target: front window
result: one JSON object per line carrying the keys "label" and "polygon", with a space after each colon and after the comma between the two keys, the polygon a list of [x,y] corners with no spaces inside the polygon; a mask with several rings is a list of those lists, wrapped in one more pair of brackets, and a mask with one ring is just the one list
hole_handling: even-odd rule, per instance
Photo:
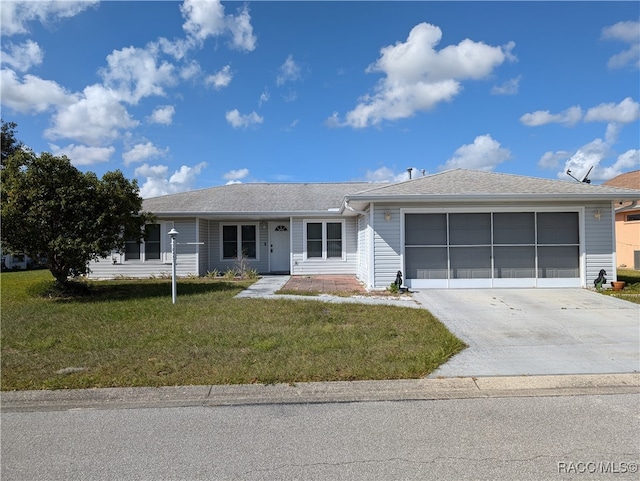
{"label": "front window", "polygon": [[222,230],[222,255],[223,259],[236,259],[242,256],[252,259],[257,259],[257,227],[253,224],[247,224],[245,225],[223,225]]}
{"label": "front window", "polygon": [[147,224],[145,227],[145,235],[146,239],[142,242],[137,239],[130,239],[125,242],[125,261],[136,260],[143,260],[160,260],[161,256],[161,243],[160,224]]}
{"label": "front window", "polygon": [[344,244],[343,235],[343,222],[332,222],[325,221],[321,222],[307,222],[305,230],[306,238],[306,257],[309,259],[322,259],[343,258],[344,254],[343,249]]}

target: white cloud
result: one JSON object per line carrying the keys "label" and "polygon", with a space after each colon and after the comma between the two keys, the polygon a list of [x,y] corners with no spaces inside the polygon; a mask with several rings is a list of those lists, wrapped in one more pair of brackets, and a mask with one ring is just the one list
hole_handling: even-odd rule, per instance
{"label": "white cloud", "polygon": [[397,182],[409,180],[409,174],[407,170],[405,170],[399,173],[394,172],[393,170],[385,166],[383,166],[373,171],[367,170],[365,174],[365,180],[371,182]]}
{"label": "white cloud", "polygon": [[206,166],[206,162],[202,162],[193,167],[184,165],[170,176],[168,166],[162,165],[151,166],[146,163],[135,169],[134,175],[139,178],[141,177],[145,179],[140,189],[140,193],[141,197],[146,198],[161,196],[190,190],[192,189],[197,177]]}
{"label": "white cloud", "polygon": [[383,47],[379,59],[367,68],[366,72],[382,72],[385,76],[378,83],[373,94],[364,95],[356,107],[345,115],[345,119],[342,123],[336,114],[327,123],[334,126],[348,126],[360,128],[378,124],[384,120],[392,120],[410,117],[418,112],[432,110],[438,103],[452,100],[462,89],[461,81],[468,79],[482,79],[490,75],[494,69],[506,60],[516,60],[511,51],[516,45],[512,42],[502,47],[495,47],[467,39],[439,50],[434,49],[443,37],[439,27],[421,22],[412,29],[406,41]]}
{"label": "white cloud", "polygon": [[229,124],[235,128],[245,128],[251,125],[260,124],[263,122],[263,118],[254,111],[249,114],[244,115],[240,114],[238,110],[234,108],[234,110],[226,112],[225,118]]}
{"label": "white cloud", "polygon": [[266,103],[270,100],[270,94],[268,90],[268,89],[265,88],[265,89],[260,96],[259,103],[259,107],[263,107],[261,106]]}
{"label": "white cloud", "polygon": [[71,161],[73,165],[78,166],[91,165],[99,163],[108,162],[115,151],[114,147],[95,147],[71,144],[65,147],[60,147],[54,144],[50,144],[50,148],[52,153],[57,156],[66,155]]}
{"label": "white cloud", "polygon": [[544,169],[554,169],[558,167],[560,163],[565,161],[571,156],[571,152],[563,151],[553,152],[549,151],[544,154],[538,162],[538,166]]}
{"label": "white cloud", "polygon": [[523,76],[519,76],[508,80],[501,85],[493,87],[491,91],[492,95],[514,95],[518,93],[519,89],[519,84],[522,77]]}
{"label": "white cloud", "polygon": [[37,42],[30,40],[28,40],[23,43],[18,45],[11,43],[6,44],[7,49],[2,51],[1,59],[3,64],[9,65],[10,67],[21,72],[25,72],[31,68],[32,66],[41,64],[43,60],[44,54]]}
{"label": "white cloud", "polygon": [[243,169],[232,170],[224,174],[223,173],[223,178],[228,181],[227,184],[237,183],[241,183],[241,180],[245,178],[249,175],[249,169],[245,168],[241,168]]}
{"label": "white cloud", "polygon": [[607,40],[617,40],[629,44],[629,48],[611,57],[608,62],[608,67],[613,68],[621,68],[628,65],[634,68],[640,68],[640,22],[634,21],[623,21],[610,26],[603,28],[601,38]]}
{"label": "white cloud", "polygon": [[461,146],[455,152],[453,157],[446,161],[445,165],[438,167],[442,170],[461,168],[485,171],[491,171],[495,169],[497,165],[511,158],[511,154],[509,150],[501,147],[500,143],[495,140],[488,134],[475,137],[474,143]]}
{"label": "white cloud", "polygon": [[13,70],[3,68],[0,72],[0,97],[2,104],[12,109],[21,113],[43,112],[53,107],[69,105],[77,100],[76,96],[70,94],[62,87],[54,81],[44,80],[38,77],[28,74],[24,76],[22,80],[18,78]]}
{"label": "white cloud", "polygon": [[257,39],[253,33],[253,28],[250,22],[251,18],[249,14],[249,10],[246,5],[238,10],[238,16],[227,16],[227,24],[232,36],[232,46],[241,50],[252,51],[256,48]]}
{"label": "white cloud", "polygon": [[75,103],[62,107],[53,117],[53,126],[45,131],[45,136],[52,139],[64,137],[77,140],[83,143],[94,146],[99,145],[108,140],[115,140],[122,129],[135,127],[139,123],[130,117],[127,111],[119,102],[119,98],[114,92],[99,85],[85,87],[82,95],[75,99]]}
{"label": "white cloud", "polygon": [[205,81],[208,84],[213,86],[216,90],[220,90],[220,89],[229,85],[233,77],[233,76],[230,70],[230,65],[225,65],[221,70],[216,73],[212,75],[207,77]]}
{"label": "white cloud", "polygon": [[219,1],[185,0],[180,9],[185,20],[183,28],[193,42],[201,44],[208,38],[220,36],[226,33],[230,33],[232,38],[230,47],[248,51],[254,50],[256,46],[256,38],[253,33],[248,7],[245,6],[238,10],[238,16],[225,15],[224,7]]}
{"label": "white cloud", "polygon": [[640,104],[629,97],[627,97],[618,104],[611,103],[601,104],[588,110],[584,118],[585,122],[593,121],[612,122],[624,124],[634,122],[640,118]]}
{"label": "white cloud", "polygon": [[126,166],[134,162],[140,162],[149,158],[160,157],[166,154],[166,150],[163,151],[150,142],[138,143],[122,154],[122,156]]}
{"label": "white cloud", "polygon": [[169,104],[165,106],[161,106],[155,109],[152,113],[148,118],[150,123],[166,125],[170,125],[172,122],[173,116],[175,113],[175,108]]}
{"label": "white cloud", "polygon": [[181,79],[185,80],[189,80],[194,78],[198,76],[201,72],[201,67],[196,61],[192,60],[185,64],[180,66],[179,71],[179,75]]}
{"label": "white cloud", "polygon": [[144,49],[133,47],[129,47],[114,51],[107,58],[108,67],[100,69],[100,73],[104,80],[104,85],[117,92],[120,100],[136,105],[140,99],[150,96],[161,96],[165,95],[164,87],[176,85],[177,80],[175,74],[175,67],[167,62],[162,62],[157,59],[157,51],[153,48]]}
{"label": "white cloud", "polygon": [[573,176],[580,179],[592,168],[589,178],[595,181],[604,181],[632,169],[637,169],[640,164],[639,150],[631,149],[620,155],[608,166],[603,164],[613,155],[613,146],[617,141],[620,128],[617,124],[607,124],[604,140],[598,138],[580,147],[574,152],[561,151],[557,152],[546,152],[538,162],[539,166],[543,168],[556,168],[564,161],[563,169],[557,172],[557,178],[567,179],[567,170],[571,170]]}
{"label": "white cloud", "polygon": [[279,67],[278,72],[276,79],[276,85],[281,86],[289,81],[294,81],[299,79],[301,74],[301,70],[298,64],[294,60],[292,55],[289,55],[283,64]]}
{"label": "white cloud", "polygon": [[27,24],[32,21],[37,21],[45,25],[53,23],[65,18],[72,17],[98,4],[97,0],[64,1],[54,0],[43,0],[39,1],[3,1],[0,10],[0,23],[2,26],[1,32],[3,36],[10,36],[29,32]]}
{"label": "white cloud", "polygon": [[573,106],[557,114],[553,114],[548,111],[538,111],[525,114],[520,117],[520,122],[527,126],[533,127],[553,123],[559,123],[572,126],[581,120],[582,116],[582,109],[578,106]]}
{"label": "white cloud", "polygon": [[631,149],[618,156],[615,162],[611,165],[606,167],[602,167],[601,170],[595,173],[598,175],[597,179],[603,180],[608,180],[631,170],[636,170],[640,165],[640,150],[636,149]]}

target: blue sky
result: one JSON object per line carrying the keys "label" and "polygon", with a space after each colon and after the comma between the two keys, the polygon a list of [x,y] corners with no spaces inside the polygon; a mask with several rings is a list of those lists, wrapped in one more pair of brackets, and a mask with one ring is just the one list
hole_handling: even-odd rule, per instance
{"label": "blue sky", "polygon": [[593,166],[590,177],[595,184],[640,167],[640,22],[639,2],[224,2],[199,0],[146,2],[14,2],[3,0],[1,9],[2,61],[0,96],[3,120],[17,122],[17,137],[38,153],[44,151],[68,156],[78,168],[99,174],[117,169],[138,180],[143,198],[235,182],[300,182],[393,181],[415,176],[458,167],[569,180],[567,169],[579,178]]}

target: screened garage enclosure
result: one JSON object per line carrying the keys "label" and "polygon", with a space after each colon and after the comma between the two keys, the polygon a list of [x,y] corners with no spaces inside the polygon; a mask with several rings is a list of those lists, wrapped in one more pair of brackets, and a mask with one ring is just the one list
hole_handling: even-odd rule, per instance
{"label": "screened garage enclosure", "polygon": [[406,278],[411,280],[412,287],[523,287],[580,286],[580,229],[578,212],[463,212],[459,213],[406,213],[404,225]]}

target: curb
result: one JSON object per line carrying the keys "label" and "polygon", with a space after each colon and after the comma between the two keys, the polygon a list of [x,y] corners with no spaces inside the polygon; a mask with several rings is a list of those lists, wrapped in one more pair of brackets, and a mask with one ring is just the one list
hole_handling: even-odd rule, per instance
{"label": "curb", "polygon": [[84,409],[116,409],[139,408],[236,406],[262,404],[297,404],[322,403],[464,399],[485,398],[627,394],[640,393],[640,372],[627,374],[522,376],[494,377],[472,377],[377,381],[349,381],[262,385],[230,385],[124,388],[44,391],[3,391],[0,397],[0,408],[3,413],[39,411],[58,411]]}

